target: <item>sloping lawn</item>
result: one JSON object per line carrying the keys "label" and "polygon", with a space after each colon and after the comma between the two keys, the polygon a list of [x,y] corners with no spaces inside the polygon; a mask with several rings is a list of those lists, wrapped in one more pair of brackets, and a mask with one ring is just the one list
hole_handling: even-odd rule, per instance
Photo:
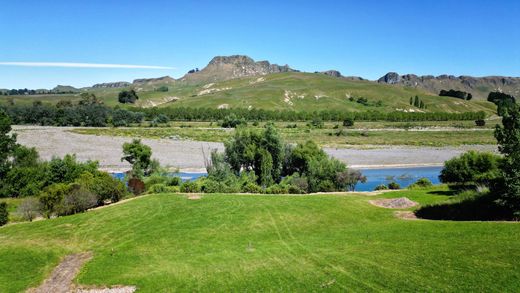
{"label": "sloping lawn", "polygon": [[152,195],[78,215],[37,222],[11,225],[0,229],[0,292],[18,292],[40,283],[64,255],[82,251],[93,251],[94,257],[81,271],[77,279],[78,284],[99,286],[122,285],[136,285],[140,292],[204,291],[218,292],[269,291],[392,291],[396,292],[447,291],[512,292],[520,288],[520,224],[491,222],[455,222],[396,219],[393,210],[376,207],[368,203],[369,199],[405,196],[424,204],[446,200],[450,195],[441,189],[394,192],[379,196],[351,195],[267,196],[245,195],[205,195],[199,200],[189,200],[186,196],[170,194]]}

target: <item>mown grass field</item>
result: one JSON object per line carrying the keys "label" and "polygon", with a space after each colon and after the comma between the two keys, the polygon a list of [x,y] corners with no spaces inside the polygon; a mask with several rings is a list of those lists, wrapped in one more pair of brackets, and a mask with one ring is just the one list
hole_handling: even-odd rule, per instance
{"label": "mown grass field", "polygon": [[[496,105],[486,101],[465,101],[455,98],[436,96],[414,88],[385,85],[367,81],[355,81],[318,74],[293,72],[289,73],[270,74],[266,76],[235,79],[221,82],[200,84],[188,84],[180,81],[175,83],[134,86],[140,98],[135,105],[139,107],[181,107],[216,108],[223,106],[234,108],[250,108],[276,110],[315,111],[319,110],[368,111],[379,111],[383,112],[401,110],[421,110],[409,105],[409,98],[418,95],[428,108],[421,111],[436,112],[453,112],[484,111],[491,115],[496,112]],[[55,103],[61,100],[79,101],[79,94],[71,95],[52,95],[0,97],[0,103],[12,98],[15,103],[31,103],[39,99],[44,102]],[[110,106],[119,105],[125,107],[130,106],[118,104],[118,93],[126,88],[91,88],[82,90],[92,92],[106,104]],[[366,97],[370,105],[366,106],[354,101],[349,101],[349,97]],[[168,86],[168,92],[155,91],[161,86]],[[174,97],[179,100],[167,102],[169,97]],[[380,100],[381,106],[373,105]]]}
{"label": "mown grass field", "polygon": [[[450,146],[473,145],[489,145],[496,144],[492,129],[483,129],[475,130],[467,129],[422,131],[399,129],[387,130],[383,129],[379,130],[350,129],[341,127],[337,129],[332,128],[314,129],[301,125],[296,128],[277,128],[284,140],[291,143],[297,143],[309,140],[315,141],[321,146],[339,147],[353,145],[399,145],[422,146]],[[79,128],[70,131],[81,134],[132,137],[145,138],[173,138],[200,141],[223,142],[230,138],[234,134],[235,129],[223,129],[219,128],[184,125],[180,127],[145,128],[141,127],[125,128]]]}
{"label": "mown grass field", "polygon": [[95,256],[82,269],[76,281],[80,284],[102,286],[119,285],[137,285],[139,292],[202,291],[207,292],[279,291],[283,292],[336,291],[373,292],[382,291],[405,292],[431,291],[471,292],[514,292],[520,287],[520,227],[517,223],[404,220],[394,217],[394,210],[372,206],[367,200],[383,197],[406,197],[424,204],[443,201],[449,197],[443,187],[430,190],[400,191],[379,196],[353,195],[266,196],[246,195],[205,195],[201,200],[189,200],[186,196],[170,194],[151,195],[82,214],[37,222],[11,225],[0,229],[0,292],[18,292],[38,284],[66,254],[91,250]]}

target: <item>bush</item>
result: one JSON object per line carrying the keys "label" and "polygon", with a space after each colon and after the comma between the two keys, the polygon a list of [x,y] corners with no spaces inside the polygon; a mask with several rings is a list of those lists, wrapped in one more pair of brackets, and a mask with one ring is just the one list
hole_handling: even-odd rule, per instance
{"label": "bush", "polygon": [[37,217],[40,213],[42,209],[42,206],[40,202],[35,198],[27,198],[18,206],[17,210],[18,214],[20,214],[24,220],[29,221],[31,221]]}
{"label": "bush", "polygon": [[194,181],[185,181],[180,187],[180,192],[187,193],[197,193],[201,191],[199,185]]}
{"label": "bush", "polygon": [[433,186],[432,182],[427,178],[423,178],[425,177],[418,179],[417,181],[408,187],[409,189],[420,188],[427,188]]}
{"label": "bush", "polygon": [[479,120],[475,120],[475,122],[476,126],[481,127],[485,126],[486,125],[486,121],[483,119],[477,119]]}
{"label": "bush", "polygon": [[254,183],[250,182],[249,182],[243,186],[241,190],[241,192],[248,193],[254,193],[256,194],[263,193],[263,191],[261,187]]}
{"label": "bush", "polygon": [[345,118],[347,119],[343,120],[343,126],[346,127],[350,127],[354,126],[354,119],[350,118]]}
{"label": "bush", "polygon": [[181,178],[176,176],[168,178],[167,182],[166,183],[167,186],[180,186],[182,182]]}
{"label": "bush", "polygon": [[284,186],[277,184],[273,184],[265,189],[265,193],[268,194],[287,194],[288,192],[288,188],[285,186]]}
{"label": "bush", "polygon": [[170,120],[167,115],[161,114],[160,114],[156,117],[155,117],[154,121],[157,123],[162,124],[168,123]]}
{"label": "bush", "polygon": [[221,127],[226,128],[235,128],[240,125],[247,125],[247,123],[245,119],[243,118],[239,118],[234,114],[230,114],[232,115],[225,116],[223,122],[221,123]]}
{"label": "bush", "polygon": [[128,91],[125,90],[119,93],[118,95],[118,99],[119,103],[135,103],[139,98],[134,90],[133,89]]}
{"label": "bush", "polygon": [[97,199],[96,195],[87,189],[82,186],[78,184],[71,184],[70,190],[64,197],[62,201],[57,210],[58,216],[70,215],[86,211],[87,209],[95,207],[97,204]]}
{"label": "bush", "polygon": [[388,189],[392,190],[396,190],[401,189],[401,187],[398,183],[393,181],[392,183],[391,181],[388,185]]}
{"label": "bush", "polygon": [[0,202],[0,226],[2,226],[8,223],[8,216],[9,216],[7,208],[7,203],[5,202]]}
{"label": "bush", "polygon": [[376,186],[374,190],[376,191],[383,190],[388,190],[388,188],[385,184],[381,184],[377,186]]}
{"label": "bush", "polygon": [[482,152],[470,151],[445,162],[444,167],[439,177],[442,183],[447,183],[464,184],[473,183],[488,184],[490,183],[500,176],[500,172],[499,167],[501,163],[502,159],[500,156],[487,152]]}
{"label": "bush", "polygon": [[163,174],[154,173],[154,174],[144,178],[143,182],[145,183],[145,186],[147,190],[152,186],[156,184],[162,184],[167,185],[167,183],[169,180],[170,179],[166,176],[161,175]]}
{"label": "bush", "polygon": [[93,174],[88,172],[83,173],[75,182],[95,195],[97,199],[97,205],[103,205],[107,200],[113,203],[119,201],[127,192],[126,186],[119,180],[113,177],[109,174],[105,172],[100,172],[98,171]]}
{"label": "bush", "polygon": [[150,193],[166,193],[169,191],[166,185],[161,183],[157,183],[152,185],[147,188],[149,194]]}
{"label": "bush", "polygon": [[61,203],[63,199],[68,193],[70,189],[68,185],[63,183],[56,183],[49,186],[42,192],[38,198],[40,202],[43,215],[47,218],[49,218],[57,212],[58,208]]}

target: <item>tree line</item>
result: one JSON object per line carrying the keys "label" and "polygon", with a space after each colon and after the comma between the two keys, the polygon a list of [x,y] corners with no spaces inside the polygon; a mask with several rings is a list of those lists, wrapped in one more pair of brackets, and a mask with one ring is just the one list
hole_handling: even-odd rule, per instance
{"label": "tree line", "polygon": [[248,121],[309,121],[316,118],[326,121],[343,121],[350,119],[360,121],[382,121],[401,122],[424,121],[449,121],[476,120],[486,118],[486,113],[482,111],[476,112],[453,113],[441,112],[426,112],[422,113],[418,112],[411,113],[395,111],[393,112],[368,111],[362,112],[351,112],[338,110],[308,111],[275,110],[253,109],[238,108],[228,109],[200,108],[181,108],[149,108],[145,109],[137,108],[129,108],[133,111],[137,111],[145,113],[146,119],[152,119],[160,114],[168,116],[170,120],[177,121],[215,121],[222,120],[227,116],[231,116]]}
{"label": "tree line", "polygon": [[449,90],[441,90],[439,94],[439,96],[446,96],[458,98],[464,100],[471,100],[472,98],[472,94],[467,92],[456,90],[451,89]]}

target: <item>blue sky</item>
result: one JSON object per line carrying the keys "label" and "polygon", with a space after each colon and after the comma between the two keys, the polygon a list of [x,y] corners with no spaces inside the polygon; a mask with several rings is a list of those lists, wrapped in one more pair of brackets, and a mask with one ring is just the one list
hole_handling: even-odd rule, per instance
{"label": "blue sky", "polygon": [[64,62],[98,64],[117,64],[173,67],[173,69],[123,68],[92,68],[28,67],[0,65],[0,88],[51,88],[58,84],[86,86],[99,82],[118,81],[130,81],[135,78],[170,75],[178,78],[191,68],[205,66],[214,55],[246,54],[257,60],[267,60],[305,71],[336,69],[347,75],[354,75],[375,79],[390,71],[419,74],[490,75],[520,76],[520,1],[511,0],[483,1],[456,0],[416,1],[223,1],[97,1],[47,1],[25,0],[21,1],[3,1],[0,22],[0,62]]}

